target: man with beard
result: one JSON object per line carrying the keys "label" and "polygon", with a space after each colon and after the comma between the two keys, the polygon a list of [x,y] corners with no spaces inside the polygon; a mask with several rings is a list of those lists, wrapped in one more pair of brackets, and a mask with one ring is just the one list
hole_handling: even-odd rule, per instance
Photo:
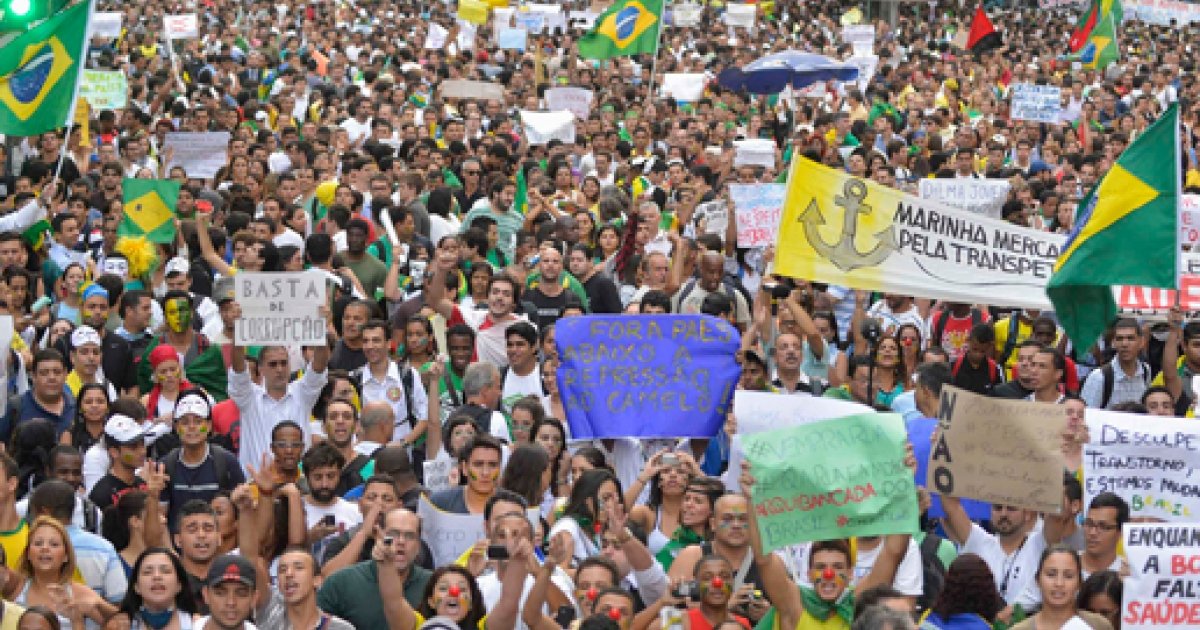
{"label": "man with beard", "polygon": [[973,553],[979,556],[988,564],[1000,593],[1009,605],[1017,603],[1022,594],[1031,587],[1036,590],[1036,571],[1047,540],[1043,536],[1030,534],[1037,519],[1037,513],[1006,505],[992,504],[991,520],[995,534],[990,534],[970,519],[958,498],[942,495],[942,501],[946,516],[941,520],[949,539],[960,545],[960,553]]}
{"label": "man with beard", "polygon": [[419,607],[431,573],[415,564],[420,550],[421,524],[420,517],[402,507],[386,512],[382,526],[375,526],[373,536],[376,548],[385,547],[389,553],[374,553],[372,559],[357,563],[328,577],[318,592],[317,604],[320,609],[349,621],[356,628],[367,629],[388,628],[379,587],[380,571],[391,571],[398,574],[403,584],[404,597],[410,606]]}
{"label": "man with beard", "polygon": [[327,440],[342,456],[347,463],[340,472],[338,485],[335,492],[339,496],[345,496],[347,492],[359,486],[364,481],[360,473],[371,459],[369,455],[360,453],[355,450],[355,438],[358,426],[358,412],[353,403],[343,397],[330,400],[326,405],[322,423]]}
{"label": "man with beard", "polygon": [[323,441],[304,454],[302,465],[309,492],[304,499],[306,526],[309,532],[309,542],[314,543],[339,530],[355,526],[362,522],[362,516],[353,504],[340,497],[336,493],[339,477],[345,461],[340,452],[332,445]]}

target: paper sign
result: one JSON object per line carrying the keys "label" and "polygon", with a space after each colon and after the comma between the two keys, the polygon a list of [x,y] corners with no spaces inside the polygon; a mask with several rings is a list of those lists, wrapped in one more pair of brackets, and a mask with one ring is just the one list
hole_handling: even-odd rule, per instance
{"label": "paper sign", "polygon": [[726,25],[732,27],[737,27],[753,29],[755,26],[757,5],[751,4],[730,4],[726,6],[726,11],[724,16]]}
{"label": "paper sign", "polygon": [[700,99],[704,92],[706,78],[703,73],[665,73],[662,78],[661,93],[662,97],[672,97],[681,102],[694,102]]}
{"label": "paper sign", "polygon": [[570,111],[548,112],[541,112],[521,110],[520,117],[526,137],[530,145],[540,145],[556,139],[568,144],[573,144],[575,140],[575,115]]}
{"label": "paper sign", "polygon": [[774,168],[776,163],[776,146],[773,141],[764,139],[734,140],[735,153],[734,166],[762,166],[768,168]]}
{"label": "paper sign", "polygon": [[845,61],[858,67],[859,71],[858,78],[856,82],[860,89],[865,91],[877,70],[879,63],[879,56],[871,54],[861,54],[856,54]]}
{"label": "paper sign", "polygon": [[1181,244],[1193,246],[1200,241],[1200,194],[1190,193],[1185,193],[1181,195],[1179,207],[1179,226],[1181,234]]}
{"label": "paper sign", "polygon": [[1123,530],[1123,547],[1130,574],[1124,581],[1120,616],[1122,630],[1155,630],[1169,628],[1194,628],[1200,625],[1200,589],[1195,588],[1200,576],[1200,524],[1190,522],[1186,523],[1125,523]]}
{"label": "paper sign", "polygon": [[1182,0],[1130,0],[1122,3],[1125,21],[1138,20],[1161,26],[1170,26],[1172,21],[1177,25],[1185,25],[1196,22],[1200,22],[1200,5]]}
{"label": "paper sign", "polygon": [[999,219],[1003,205],[1007,200],[1011,185],[1007,180],[999,179],[953,178],[923,178],[918,181],[918,193],[921,198],[939,202],[988,217]]}
{"label": "paper sign", "polygon": [[455,79],[442,81],[439,88],[442,98],[461,98],[504,101],[504,88],[501,84],[484,81]]}
{"label": "paper sign", "polygon": [[1061,121],[1061,88],[1056,86],[1028,84],[1014,84],[1011,93],[1010,115],[1012,119],[1055,124]]}
{"label": "paper sign", "polygon": [[451,458],[438,458],[440,459],[426,460],[423,463],[423,485],[428,489],[430,493],[434,493],[444,490],[449,489],[455,485],[451,479],[451,471],[455,468],[456,460]]}
{"label": "paper sign", "polygon": [[107,12],[99,11],[94,13],[91,22],[91,37],[115,38],[120,36],[123,22],[123,15],[119,12]]}
{"label": "paper sign", "polygon": [[573,10],[568,13],[568,22],[569,26],[575,29],[590,30],[594,25],[599,13],[591,11],[579,11]]}
{"label": "paper sign", "polygon": [[778,230],[786,184],[771,183],[746,185],[740,184],[729,185],[730,195],[735,209],[737,241],[738,248],[766,247],[774,243]]}
{"label": "paper sign", "polygon": [[458,18],[477,25],[481,25],[486,23],[488,16],[488,5],[480,0],[459,0],[458,5]]}
{"label": "paper sign", "polygon": [[532,34],[541,34],[545,26],[545,16],[543,13],[530,11],[517,11],[513,17],[515,27],[521,28]]}
{"label": "paper sign", "polygon": [[432,504],[427,495],[421,495],[418,506],[418,513],[421,518],[421,528],[422,538],[430,548],[434,566],[445,566],[451,564],[479,540],[487,538],[483,514],[457,514],[442,511]]}
{"label": "paper sign", "polygon": [[228,161],[227,155],[230,132],[168,132],[166,135],[163,153],[172,155],[167,167],[179,166],[183,167],[189,178],[213,178],[216,174]]}
{"label": "paper sign", "polygon": [[80,85],[80,96],[88,101],[89,105],[96,110],[110,109],[117,110],[125,108],[127,104],[128,89],[126,75],[121,71],[109,71],[83,70]]}
{"label": "paper sign", "polygon": [[[12,315],[0,315],[0,348],[10,349],[13,337],[15,333],[14,322]],[[7,359],[0,362],[0,382],[8,382],[9,367]],[[0,413],[7,413],[8,396],[0,397]]]}
{"label": "paper sign", "polygon": [[285,345],[289,344],[316,345],[326,344],[326,321],[319,313],[319,308],[326,304],[327,275],[317,269],[304,272],[266,272],[262,273],[240,272],[234,276],[235,298],[242,310],[242,317],[235,322],[235,343],[240,346],[255,345]]}
{"label": "paper sign", "polygon": [[515,10],[511,8],[492,8],[492,23],[494,35],[498,38],[499,33],[504,29],[513,27],[513,17]]}
{"label": "paper sign", "polygon": [[524,29],[520,28],[505,28],[498,32],[497,40],[499,47],[506,50],[517,50],[522,52],[526,51],[527,47],[528,32]]}
{"label": "paper sign", "polygon": [[949,385],[942,387],[938,420],[941,433],[931,452],[926,487],[940,494],[974,499],[1057,514],[1062,504],[1064,458],[1061,451],[1061,438],[1067,423],[1066,408],[1062,405],[985,397]]}
{"label": "paper sign", "polygon": [[542,15],[543,28],[549,31],[554,31],[554,29],[567,29],[567,23],[566,17],[563,12],[562,6],[555,4],[527,3],[523,6],[533,13],[538,13]]}
{"label": "paper sign", "polygon": [[905,465],[905,427],[900,415],[871,413],[829,420],[746,436],[744,442],[746,455],[756,482],[753,488],[751,509],[755,510],[764,550],[771,551],[788,545],[811,541],[899,533],[915,533],[918,529],[918,510],[914,480],[911,472]]}
{"label": "paper sign", "polygon": [[1084,446],[1083,457],[1084,505],[1101,492],[1113,492],[1128,501],[1132,518],[1150,517],[1172,522],[1190,522],[1200,518],[1200,429],[1194,419],[1155,417],[1088,408],[1086,418],[1090,441]]}
{"label": "paper sign", "polygon": [[700,24],[703,8],[701,5],[691,2],[682,2],[672,5],[672,9],[673,25],[677,27],[693,27]]}
{"label": "paper sign", "polygon": [[635,318],[599,315],[564,318],[556,324],[556,345],[561,362],[557,375],[571,435],[574,439],[617,437],[685,437],[712,438],[725,421],[740,370],[734,359],[741,335],[727,321],[704,315],[648,315]]}
{"label": "paper sign", "polygon": [[843,26],[842,31],[842,40],[846,43],[850,44],[856,56],[863,55],[861,56],[871,55],[873,51],[875,38],[875,30],[873,24],[855,24]]}
{"label": "paper sign", "polygon": [[449,32],[446,28],[435,22],[430,22],[426,37],[424,44],[424,48],[428,50],[436,50],[445,48],[449,37]]}
{"label": "paper sign", "polygon": [[196,14],[182,14],[178,15],[164,15],[164,25],[165,33],[168,39],[182,39],[199,37],[198,19]]}
{"label": "paper sign", "polygon": [[[915,477],[917,486],[924,488],[928,477],[928,467],[931,451],[931,437],[937,425],[937,419],[925,417],[906,420],[909,442],[913,447],[913,453],[918,465]],[[960,504],[972,520],[986,520],[991,518],[991,504],[986,502],[972,499],[960,499]],[[928,518],[944,518],[946,514],[940,496],[936,493],[930,493],[930,506],[927,512]]]}
{"label": "paper sign", "polygon": [[709,202],[702,203],[697,205],[693,218],[699,225],[703,224],[703,233],[723,235],[727,232],[729,212],[728,205],[724,200],[719,199]]}
{"label": "paper sign", "polygon": [[557,87],[546,90],[544,97],[547,109],[551,111],[568,111],[572,113],[580,120],[586,120],[590,114],[594,93],[590,90],[578,87]]}

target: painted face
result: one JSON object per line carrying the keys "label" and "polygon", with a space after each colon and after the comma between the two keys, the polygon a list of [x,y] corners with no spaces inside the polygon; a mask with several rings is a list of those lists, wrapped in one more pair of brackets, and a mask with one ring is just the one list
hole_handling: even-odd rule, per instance
{"label": "painted face", "polygon": [[466,578],[456,573],[446,573],[439,580],[432,594],[430,604],[436,613],[450,618],[456,621],[461,621],[469,614],[471,606],[471,591],[470,586]]}
{"label": "painted face", "polygon": [[177,333],[181,333],[188,329],[191,324],[191,318],[192,314],[187,300],[180,298],[176,298],[166,302],[164,309],[164,313],[167,324],[171,331]]}

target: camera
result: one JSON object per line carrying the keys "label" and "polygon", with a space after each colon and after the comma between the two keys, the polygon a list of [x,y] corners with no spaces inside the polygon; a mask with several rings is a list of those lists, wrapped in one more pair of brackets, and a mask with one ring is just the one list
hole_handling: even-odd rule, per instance
{"label": "camera", "polygon": [[672,590],[672,596],[678,598],[693,599],[698,599],[699,593],[698,582],[694,581],[682,581],[676,588]]}
{"label": "camera", "polygon": [[488,545],[486,553],[486,557],[490,560],[507,560],[510,556],[507,547],[503,545]]}

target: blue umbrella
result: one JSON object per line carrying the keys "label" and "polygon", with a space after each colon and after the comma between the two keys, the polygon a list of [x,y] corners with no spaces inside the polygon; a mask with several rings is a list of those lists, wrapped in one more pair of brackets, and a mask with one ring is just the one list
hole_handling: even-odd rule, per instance
{"label": "blue umbrella", "polygon": [[781,92],[788,86],[798,89],[817,83],[831,80],[850,81],[858,79],[859,71],[855,65],[834,60],[818,54],[798,51],[785,51],[765,56],[748,64],[743,68],[729,68],[719,73],[718,82],[721,86],[737,91],[743,90],[757,94],[773,94]]}

